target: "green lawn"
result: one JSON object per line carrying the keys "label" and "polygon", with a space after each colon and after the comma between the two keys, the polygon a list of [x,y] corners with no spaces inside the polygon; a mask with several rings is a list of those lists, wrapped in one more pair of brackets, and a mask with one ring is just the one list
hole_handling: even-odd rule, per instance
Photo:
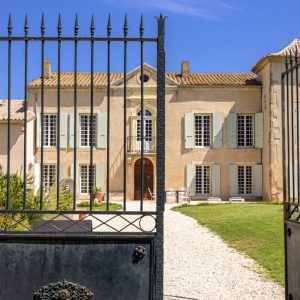
{"label": "green lawn", "polygon": [[[106,209],[106,203],[100,203],[102,204],[94,203],[93,204],[93,210],[105,211]],[[109,210],[112,211],[116,211],[122,209],[122,205],[113,203],[110,203],[109,206]],[[84,202],[77,204],[77,208],[82,209],[82,208],[85,209],[89,210],[89,202]]]}
{"label": "green lawn", "polygon": [[276,204],[265,204],[260,204],[200,204],[196,206],[183,206],[172,209],[180,212],[197,220],[199,224],[203,225],[219,235],[225,242],[239,251],[244,253],[258,262],[264,268],[261,272],[284,286],[284,249],[283,226],[283,209],[282,205]]}

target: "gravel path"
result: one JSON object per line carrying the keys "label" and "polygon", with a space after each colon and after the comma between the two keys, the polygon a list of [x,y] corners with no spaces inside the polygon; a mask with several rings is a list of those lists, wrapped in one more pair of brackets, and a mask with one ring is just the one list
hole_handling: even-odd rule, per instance
{"label": "gravel path", "polygon": [[219,238],[205,228],[199,225],[195,220],[180,213],[169,210],[172,206],[167,204],[165,216],[165,300],[189,300],[240,299],[257,299],[261,300],[266,299],[284,299],[284,289],[277,284],[266,280],[253,270],[259,267],[253,260],[242,255],[230,248]]}

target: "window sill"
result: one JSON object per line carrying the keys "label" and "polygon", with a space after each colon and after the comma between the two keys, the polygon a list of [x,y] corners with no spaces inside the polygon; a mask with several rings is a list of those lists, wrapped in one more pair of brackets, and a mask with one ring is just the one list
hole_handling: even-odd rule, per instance
{"label": "window sill", "polygon": [[237,149],[257,149],[253,146],[237,146]]}

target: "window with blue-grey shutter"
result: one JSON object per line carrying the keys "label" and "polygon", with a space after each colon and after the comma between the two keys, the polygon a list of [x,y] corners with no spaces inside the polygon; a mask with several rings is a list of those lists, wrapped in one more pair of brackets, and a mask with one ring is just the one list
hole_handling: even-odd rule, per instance
{"label": "window with blue-grey shutter", "polygon": [[64,178],[64,164],[60,164],[59,167],[59,182],[61,182]]}
{"label": "window with blue-grey shutter", "polygon": [[258,148],[263,148],[263,113],[261,112],[255,114],[255,147]]}
{"label": "window with blue-grey shutter", "polygon": [[213,165],[212,166],[212,181],[211,179],[212,190],[211,192],[212,196],[216,197],[220,197],[220,166],[219,164],[215,164]]}
{"label": "window with blue-grey shutter", "polygon": [[185,142],[185,148],[187,149],[191,149],[195,147],[194,127],[194,114],[192,113],[185,113],[184,120],[184,124]]}
{"label": "window with blue-grey shutter", "polygon": [[230,165],[229,168],[229,195],[232,196],[237,196],[238,194],[238,166],[236,165]]}
{"label": "window with blue-grey shutter", "polygon": [[220,112],[215,112],[213,115],[213,148],[222,148],[222,113]]}
{"label": "window with blue-grey shutter", "polygon": [[96,164],[96,185],[98,188],[102,188],[103,190],[104,186],[104,167],[103,163],[99,162],[101,163]]}
{"label": "window with blue-grey shutter", "polygon": [[229,113],[227,117],[227,147],[230,148],[236,148],[237,146],[237,118],[236,113]]}
{"label": "window with blue-grey shutter", "polygon": [[67,144],[68,124],[68,114],[66,113],[61,113],[60,116],[60,148],[67,148]]}
{"label": "window with blue-grey shutter", "polygon": [[186,188],[190,191],[192,196],[195,194],[195,164],[188,164],[186,167]]}
{"label": "window with blue-grey shutter", "polygon": [[[74,140],[75,142],[74,135],[74,129],[75,125],[74,120],[74,113],[70,113],[69,116],[69,138],[68,145],[69,143],[69,148],[74,148]],[[77,114],[77,132],[76,130],[77,137],[77,146],[78,148],[80,144],[79,137],[79,131],[78,129],[80,125],[79,122],[79,114]]]}
{"label": "window with blue-grey shutter", "polygon": [[37,193],[39,189],[40,185],[41,167],[39,163],[34,163],[33,173],[34,175],[34,192]]}
{"label": "window with blue-grey shutter", "polygon": [[254,196],[258,197],[262,197],[263,192],[262,187],[262,165],[255,165],[253,168],[254,175],[253,173],[254,179]]}
{"label": "window with blue-grey shutter", "polygon": [[106,149],[107,145],[107,113],[105,112],[101,112],[97,114],[97,129],[96,133],[97,139],[97,148],[99,148]]}

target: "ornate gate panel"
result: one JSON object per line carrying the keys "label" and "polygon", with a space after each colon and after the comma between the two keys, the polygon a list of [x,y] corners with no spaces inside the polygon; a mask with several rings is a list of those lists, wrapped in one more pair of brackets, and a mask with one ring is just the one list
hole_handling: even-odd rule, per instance
{"label": "ornate gate panel", "polygon": [[[59,15],[56,36],[46,36],[44,16],[42,18],[39,36],[31,36],[26,15],[23,36],[14,36],[11,17],[9,15],[8,35],[0,37],[0,43],[7,44],[7,142],[7,151],[6,168],[1,172],[0,220],[0,299],[24,300],[35,299],[131,299],[163,299],[163,218],[165,195],[165,82],[164,18],[161,14],[157,19],[158,35],[153,38],[144,37],[144,26],[142,17],[140,24],[138,37],[128,37],[127,16],[124,21],[123,36],[113,38],[110,16],[105,36],[96,36],[93,16],[91,20],[90,35],[83,37],[79,35],[78,17],[76,16],[73,36],[62,36],[62,20]],[[156,202],[155,209],[145,209],[143,193],[145,183],[143,162],[141,165],[141,196],[139,200],[139,210],[130,209],[127,199],[127,137],[126,122],[128,118],[127,103],[127,48],[130,43],[139,44],[140,62],[140,78],[144,77],[144,45],[148,43],[157,44],[157,132],[152,135],[156,137]],[[110,191],[111,165],[110,153],[114,146],[111,142],[111,86],[112,78],[111,65],[112,55],[111,46],[114,42],[123,45],[123,72],[119,78],[123,81],[120,88],[123,101],[123,116],[118,120],[124,129],[122,138],[123,144],[122,158],[123,180],[122,209],[117,211],[111,209],[112,200]],[[22,109],[24,120],[24,166],[22,174],[17,175],[12,172],[11,136],[13,123],[12,76],[12,47],[17,43],[24,46],[24,105]],[[85,88],[89,95],[87,119],[85,126],[89,134],[85,151],[89,160],[85,169],[88,207],[83,208],[77,197],[81,163],[79,153],[78,131],[81,125],[78,117],[80,96],[79,91],[82,86],[80,74],[78,70],[78,46],[81,42],[90,46],[90,72],[86,73],[89,83]],[[45,109],[49,84],[45,68],[45,48],[50,43],[56,47],[57,55],[57,71],[51,79],[55,85],[51,86],[56,118],[56,137],[50,136],[45,129],[50,120]],[[94,116],[103,113],[95,104],[97,100],[95,94],[97,80],[94,64],[96,44],[106,47],[106,55],[101,54],[101,60],[106,60],[105,87],[105,117],[94,123]],[[69,55],[74,57],[73,71],[68,73],[71,84],[72,100],[68,107],[70,118],[66,121],[63,117],[63,87],[61,65],[61,49],[66,42],[74,48]],[[36,101],[34,111],[30,111],[28,93],[28,72],[31,62],[28,58],[31,43],[40,46],[40,76],[36,89]],[[29,175],[28,164],[28,145],[33,142],[29,135],[28,120],[35,114],[35,127],[37,131],[35,158],[40,163],[34,173],[40,176],[32,179]],[[99,210],[94,202],[93,194],[97,192],[95,178],[102,169],[106,179],[104,190],[105,210]],[[68,148],[72,155],[71,179],[60,183],[65,179],[61,165],[63,159],[61,148]],[[99,169],[95,165],[95,159],[100,155],[95,144],[99,137],[106,136],[103,154],[107,163]],[[140,156],[142,162],[145,158],[145,123],[142,115],[141,119]],[[53,170],[47,166],[46,153],[49,140],[54,149],[52,156],[56,158]],[[144,112],[144,83],[141,79],[140,88],[140,108]],[[15,184],[19,184],[18,195],[14,194]],[[49,199],[50,182],[53,197]],[[64,140],[66,135],[72,136],[69,141]],[[34,192],[38,180],[39,190]]]}
{"label": "ornate gate panel", "polygon": [[300,242],[300,147],[300,118],[299,95],[299,70],[298,51],[296,47],[290,54],[286,56],[286,70],[282,75],[282,122],[283,166],[284,222],[285,256],[286,290],[286,299],[300,299],[300,260],[299,256]]}

